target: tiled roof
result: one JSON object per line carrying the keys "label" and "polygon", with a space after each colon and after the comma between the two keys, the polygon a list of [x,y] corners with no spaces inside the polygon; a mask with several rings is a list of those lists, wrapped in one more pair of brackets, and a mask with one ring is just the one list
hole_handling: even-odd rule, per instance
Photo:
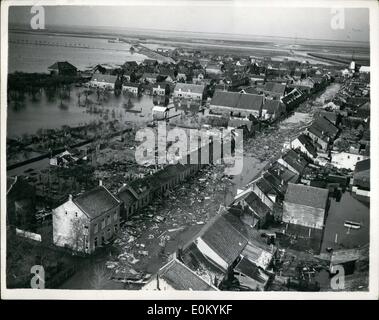
{"label": "tiled roof", "polygon": [[301,155],[293,150],[289,150],[286,154],[282,156],[282,159],[298,172],[301,173],[307,165],[308,163]]}
{"label": "tiled roof", "polygon": [[245,201],[257,215],[261,217],[265,217],[269,212],[270,214],[270,208],[262,202],[262,201],[254,192],[250,192],[248,196],[245,199]]}
{"label": "tiled roof", "polygon": [[289,183],[288,186],[287,191],[285,195],[285,202],[308,206],[310,207],[317,208],[325,209],[328,197],[328,193],[329,193],[328,189],[319,188],[315,187],[298,184]]}
{"label": "tiled roof", "polygon": [[228,265],[232,264],[241,253],[248,241],[245,237],[230,224],[222,215],[218,215],[207,224],[202,231],[200,235],[203,241],[219,255]]}
{"label": "tiled roof", "polygon": [[57,69],[61,71],[64,70],[76,70],[77,68],[68,62],[66,61],[62,61],[64,62],[56,62],[47,69]]}
{"label": "tiled roof", "polygon": [[104,186],[99,186],[73,199],[73,202],[91,218],[95,218],[101,215],[105,212],[110,210],[116,207],[120,203],[116,199]]}
{"label": "tiled roof", "polygon": [[122,201],[128,206],[136,202],[137,200],[137,199],[128,188],[124,188],[117,194],[118,198]]}
{"label": "tiled roof", "polygon": [[239,263],[238,263],[234,269],[236,272],[241,273],[250,278],[264,285],[266,284],[269,278],[269,276],[267,275],[262,271],[253,263],[248,259],[244,258],[243,257]]}
{"label": "tiled roof", "polygon": [[115,83],[117,79],[117,76],[113,75],[103,74],[94,74],[91,80],[93,81],[102,82],[111,83]]}
{"label": "tiled roof", "polygon": [[300,141],[300,142],[312,156],[317,157],[317,150],[310,137],[304,134],[300,134],[297,139]]}
{"label": "tiled roof", "polygon": [[200,85],[185,83],[177,83],[174,90],[176,91],[189,92],[201,94],[204,92],[205,87],[204,85]]}
{"label": "tiled roof", "polygon": [[250,94],[246,93],[246,94],[234,92],[216,91],[211,101],[211,105],[228,107],[233,108],[237,108],[251,110],[260,110],[262,107],[264,99],[263,95]]}
{"label": "tiled roof", "polygon": [[263,107],[263,108],[267,110],[267,113],[272,114],[274,114],[279,109],[280,101],[278,100],[271,100],[267,99],[264,104]]}
{"label": "tiled roof", "polygon": [[335,136],[338,132],[338,128],[331,122],[326,118],[323,116],[319,116],[321,117],[317,117],[315,121],[312,123],[311,127],[313,127],[322,133],[326,134],[331,137],[334,138]]}
{"label": "tiled roof", "polygon": [[367,159],[360,161],[356,163],[355,169],[355,173],[363,171],[370,170],[370,159]]}
{"label": "tiled roof", "polygon": [[183,290],[206,291],[214,291],[217,289],[213,286],[212,286],[177,259],[174,259],[167,264],[159,271],[159,277],[163,279],[172,286],[175,290]]}

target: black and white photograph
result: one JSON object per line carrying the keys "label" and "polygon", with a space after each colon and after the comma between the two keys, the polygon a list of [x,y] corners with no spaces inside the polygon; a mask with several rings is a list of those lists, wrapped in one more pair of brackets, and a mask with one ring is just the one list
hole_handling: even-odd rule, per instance
{"label": "black and white photograph", "polygon": [[26,299],[35,297],[92,298],[101,290],[102,297],[135,298],[196,298],[249,299],[262,295],[267,299],[293,296],[302,299],[322,297],[378,299],[378,209],[374,199],[376,171],[371,172],[371,158],[377,154],[377,135],[371,123],[379,114],[370,104],[378,105],[378,1],[305,1],[301,3],[288,1],[101,1],[39,2],[10,0],[1,4],[1,298]]}

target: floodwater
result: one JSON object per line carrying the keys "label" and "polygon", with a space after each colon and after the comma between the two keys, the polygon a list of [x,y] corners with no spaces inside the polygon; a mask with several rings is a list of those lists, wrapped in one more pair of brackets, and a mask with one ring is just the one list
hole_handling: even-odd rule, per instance
{"label": "floodwater", "polygon": [[15,33],[9,32],[9,52],[8,73],[12,73],[16,71],[29,72],[48,72],[47,68],[58,61],[68,61],[81,70],[85,69],[98,64],[122,65],[125,61],[129,61],[133,60],[141,63],[147,56],[135,52],[131,53],[129,44],[125,43],[110,43],[105,39],[63,36],[56,36],[40,34],[29,34]]}
{"label": "floodwater", "polygon": [[[34,134],[40,129],[59,129],[64,125],[73,126],[77,126],[90,123],[99,120],[104,121],[118,119],[121,123],[128,122],[142,125],[153,120],[152,115],[152,110],[157,98],[146,95],[140,97],[123,95],[115,96],[112,90],[109,94],[107,100],[97,104],[96,92],[88,97],[93,103],[91,107],[87,107],[79,106],[77,96],[78,92],[83,92],[84,88],[73,87],[70,93],[70,99],[63,101],[65,108],[61,107],[60,99],[56,98],[51,102],[43,91],[38,101],[32,101],[31,97],[27,96],[26,97],[22,107],[15,108],[11,106],[8,107],[7,130],[8,137],[12,138],[26,134]],[[182,113],[183,111],[175,109],[171,103],[170,106],[169,117]],[[133,107],[126,110],[125,105],[129,103],[129,98]],[[85,97],[82,93],[79,104],[83,105]]]}
{"label": "floodwater", "polygon": [[[331,198],[331,204],[327,218],[321,252],[325,252],[326,248],[330,247],[334,249],[346,249],[355,248],[369,243],[370,235],[370,227],[369,223],[370,211],[368,205],[358,200],[352,196],[350,192],[347,191],[342,194],[341,198],[338,202],[335,198]],[[361,223],[361,229],[350,229],[345,227],[344,223],[346,220]]]}

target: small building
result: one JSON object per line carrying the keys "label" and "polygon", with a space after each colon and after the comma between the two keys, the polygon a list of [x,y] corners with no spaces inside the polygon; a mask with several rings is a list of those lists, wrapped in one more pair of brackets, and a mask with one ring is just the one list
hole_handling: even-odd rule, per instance
{"label": "small building", "polygon": [[316,159],[317,157],[317,149],[312,140],[310,137],[304,134],[300,134],[297,138],[292,141],[291,140],[290,146],[291,148],[299,151],[307,156],[312,159]]}
{"label": "small building", "polygon": [[196,238],[195,243],[199,251],[220,268],[226,272],[233,266],[247,244],[248,242],[247,238],[231,225],[221,213],[207,223]]}
{"label": "small building", "polygon": [[64,167],[68,167],[71,165],[76,163],[80,160],[87,160],[87,157],[85,153],[78,150],[65,150],[65,151],[53,157],[49,160],[50,165],[55,166]]}
{"label": "small building", "polygon": [[263,94],[272,98],[278,100],[282,99],[284,97],[286,88],[286,84],[271,82],[267,82],[263,85],[258,86],[258,90],[262,92]]}
{"label": "small building", "polygon": [[99,186],[74,198],[70,195],[67,201],[53,210],[53,241],[56,246],[65,247],[69,248],[75,251],[88,254],[93,252],[98,247],[108,243],[119,231],[120,213],[120,209],[121,201],[115,197],[104,187],[101,180]]}
{"label": "small building", "polygon": [[90,87],[103,89],[112,90],[115,88],[115,84],[117,79],[117,76],[105,74],[94,74],[88,84]]}
{"label": "small building", "polygon": [[234,269],[234,276],[238,281],[240,290],[253,291],[264,291],[268,284],[270,278],[267,274],[248,259],[243,257],[238,263]]}
{"label": "small building", "polygon": [[283,204],[283,215],[282,220],[286,225],[286,233],[310,241],[305,241],[304,245],[308,246],[316,251],[320,250],[328,207],[328,197],[329,191],[326,189],[297,184],[289,183],[288,186]]}
{"label": "small building", "polygon": [[155,83],[152,87],[152,94],[155,95],[161,96],[165,96],[170,94],[170,85],[167,83]]}
{"label": "small building", "polygon": [[169,110],[170,109],[166,106],[161,106],[157,105],[159,106],[154,106],[152,110],[153,120],[163,120],[168,118]]}
{"label": "small building", "polygon": [[205,86],[205,85],[198,84],[177,83],[175,86],[173,94],[174,99],[175,98],[183,98],[197,100],[201,100],[204,98]]}
{"label": "small building", "polygon": [[269,122],[273,122],[279,119],[284,115],[286,114],[286,109],[285,105],[278,100],[272,100],[266,99],[264,104],[262,108],[262,119],[264,120],[268,120]]}
{"label": "small building", "polygon": [[49,71],[51,75],[73,76],[75,76],[77,75],[77,68],[73,65],[66,61],[62,61],[64,62],[56,62],[48,68],[48,72]]}
{"label": "small building", "polygon": [[282,157],[277,160],[277,162],[298,175],[301,175],[305,168],[308,164],[308,161],[299,153],[293,150],[289,150],[289,151],[285,153]]}
{"label": "small building", "polygon": [[174,258],[161,268],[156,275],[152,276],[149,282],[142,287],[142,290],[156,290],[160,291],[175,290],[200,291],[219,291],[216,287],[208,282],[188,267],[182,262],[176,258]]}
{"label": "small building", "polygon": [[329,148],[330,144],[334,141],[337,136],[339,132],[339,128],[337,127],[330,121],[324,116],[321,116],[316,118],[316,119],[306,131],[305,133],[315,142],[318,149],[325,151]]}
{"label": "small building", "polygon": [[126,82],[125,81],[122,85],[122,91],[124,92],[128,92],[136,96],[140,95],[142,90],[142,84]]}
{"label": "small building", "polygon": [[159,77],[159,74],[155,73],[144,73],[141,78],[140,81],[145,82],[149,82],[147,83],[153,84],[157,82],[157,78]]}

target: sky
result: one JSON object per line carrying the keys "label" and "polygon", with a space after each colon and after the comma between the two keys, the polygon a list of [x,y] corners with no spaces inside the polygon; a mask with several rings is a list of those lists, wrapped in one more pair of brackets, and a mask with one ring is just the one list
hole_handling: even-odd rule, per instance
{"label": "sky", "polygon": [[[220,3],[210,6],[209,2],[204,5],[197,5],[195,1],[186,6],[180,5],[172,5],[94,6],[45,6],[46,29],[55,25],[84,26],[98,27],[103,26],[123,28],[137,28],[197,32],[252,35],[282,37],[321,39],[347,41],[369,41],[369,10],[364,8],[353,8],[343,9],[344,25],[339,24],[343,28],[332,28],[333,21],[341,11],[337,13],[332,13],[330,8],[268,7],[249,7],[224,4]],[[9,13],[9,23],[15,23],[30,24],[30,20],[33,15],[30,11],[30,7],[20,6],[22,7],[11,7]]]}

